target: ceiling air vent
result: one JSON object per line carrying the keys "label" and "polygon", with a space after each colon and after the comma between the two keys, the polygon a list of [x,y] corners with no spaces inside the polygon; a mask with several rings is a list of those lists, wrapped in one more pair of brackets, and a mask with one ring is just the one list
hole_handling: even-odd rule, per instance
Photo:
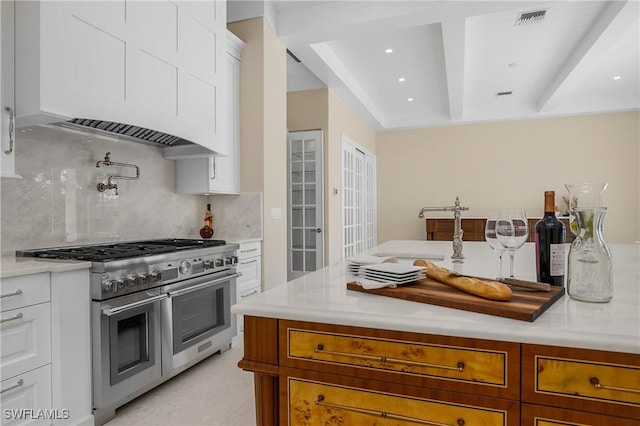
{"label": "ceiling air vent", "polygon": [[496,97],[504,97],[512,95],[513,91],[504,91],[502,92],[498,92],[496,93]]}
{"label": "ceiling air vent", "polygon": [[297,63],[299,63],[301,62],[299,58],[294,55],[288,48],[286,51],[289,56]]}
{"label": "ceiling air vent", "polygon": [[546,14],[546,9],[534,11],[525,12],[521,12],[518,17],[516,21],[515,26],[519,26],[533,24],[542,22]]}

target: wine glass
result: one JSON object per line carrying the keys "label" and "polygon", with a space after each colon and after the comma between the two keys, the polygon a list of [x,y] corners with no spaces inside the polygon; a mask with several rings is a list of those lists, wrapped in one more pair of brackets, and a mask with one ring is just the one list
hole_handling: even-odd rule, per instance
{"label": "wine glass", "polygon": [[491,217],[486,220],[485,229],[485,239],[493,251],[497,252],[499,259],[499,271],[496,279],[501,280],[504,278],[502,274],[503,269],[502,264],[503,254],[506,249],[498,240],[496,234],[496,227],[497,217]]}
{"label": "wine glass", "polygon": [[496,236],[499,242],[509,251],[510,257],[510,277],[514,277],[513,268],[514,270],[514,257],[515,251],[519,249],[527,240],[529,231],[528,227],[528,223],[524,209],[501,209],[498,214],[496,222]]}

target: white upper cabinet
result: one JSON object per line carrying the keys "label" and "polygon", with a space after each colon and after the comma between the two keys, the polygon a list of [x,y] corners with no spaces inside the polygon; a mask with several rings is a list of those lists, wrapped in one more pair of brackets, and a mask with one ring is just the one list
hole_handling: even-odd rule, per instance
{"label": "white upper cabinet", "polygon": [[2,0],[0,4],[0,120],[0,177],[21,177],[15,174],[15,156],[16,150],[14,120],[15,105],[14,98],[14,51],[13,36],[14,22],[13,18],[14,12],[14,1]]}
{"label": "white upper cabinet", "polygon": [[143,0],[125,1],[67,1],[16,2],[16,101],[18,126],[22,127],[73,118],[85,118],[131,124],[171,134],[189,140],[214,151],[224,153],[225,127],[224,88],[226,84],[225,52],[226,0],[194,1]]}
{"label": "white upper cabinet", "polygon": [[228,81],[225,92],[227,131],[227,136],[224,140],[221,149],[227,155],[206,158],[192,159],[179,159],[176,163],[176,189],[177,193],[196,194],[240,194],[239,130],[239,89],[240,55],[245,43],[232,33],[227,32],[227,53],[226,62]]}

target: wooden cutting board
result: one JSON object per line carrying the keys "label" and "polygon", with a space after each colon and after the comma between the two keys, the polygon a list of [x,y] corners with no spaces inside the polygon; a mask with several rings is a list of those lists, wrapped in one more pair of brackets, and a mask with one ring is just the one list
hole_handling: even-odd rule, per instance
{"label": "wooden cutting board", "polygon": [[429,278],[425,278],[410,284],[400,286],[396,288],[386,288],[366,290],[354,282],[347,283],[347,288],[356,291],[441,306],[497,316],[519,320],[532,322],[565,293],[564,287],[551,286],[551,292],[539,292],[519,290],[513,290],[512,299],[508,301],[495,301],[482,298],[460,291]]}

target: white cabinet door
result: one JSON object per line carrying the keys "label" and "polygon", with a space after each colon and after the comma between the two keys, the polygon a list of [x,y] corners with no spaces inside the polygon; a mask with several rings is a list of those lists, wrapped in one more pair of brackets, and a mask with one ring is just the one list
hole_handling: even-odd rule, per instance
{"label": "white cabinet door", "polygon": [[14,96],[14,38],[13,34],[14,24],[14,1],[9,0],[5,1],[3,0],[0,4],[0,101],[0,177],[21,177],[15,174],[15,134],[13,118],[15,109]]}
{"label": "white cabinet door", "polygon": [[228,43],[227,48],[226,66],[229,82],[225,97],[225,112],[227,116],[227,136],[222,143],[221,152],[226,152],[226,155],[208,158],[176,160],[176,192],[187,194],[240,194],[239,132],[239,94],[240,52],[245,43],[228,31],[227,36]]}
{"label": "white cabinet door", "polygon": [[[22,28],[16,35],[19,40],[17,75],[21,76],[17,86],[18,116],[20,126],[50,121],[52,116],[96,119],[137,125],[179,136],[218,152],[224,152],[225,126],[224,96],[226,76],[225,60],[226,0],[194,1],[125,1],[19,2],[18,22]],[[33,28],[38,18],[40,27]]]}
{"label": "white cabinet door", "polygon": [[6,311],[0,314],[2,323],[0,328],[1,356],[0,375],[4,378],[9,378],[51,362],[51,312],[50,303],[43,303]]}
{"label": "white cabinet door", "polygon": [[0,405],[2,409],[1,426],[52,425],[52,417],[67,418],[71,413],[61,406],[57,411],[52,409],[51,386],[51,368],[49,364],[27,372],[15,377],[3,380],[0,384],[2,392],[0,396]]}

